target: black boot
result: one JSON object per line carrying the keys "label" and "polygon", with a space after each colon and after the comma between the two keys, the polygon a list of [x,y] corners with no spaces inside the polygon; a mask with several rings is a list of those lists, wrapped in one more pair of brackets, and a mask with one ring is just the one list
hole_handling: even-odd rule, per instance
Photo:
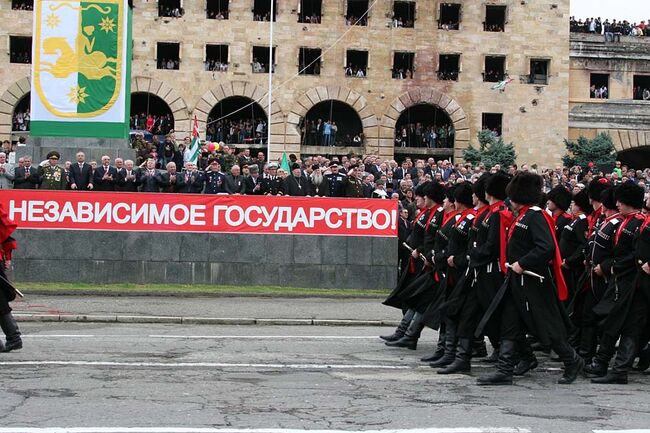
{"label": "black boot", "polygon": [[616,349],[615,346],[617,340],[607,334],[603,334],[600,341],[600,344],[597,351],[592,360],[591,364],[586,366],[584,369],[584,373],[585,377],[590,378],[602,377],[606,375],[609,363]]}
{"label": "black boot", "polygon": [[646,344],[646,345],[639,353],[639,360],[635,368],[635,370],[642,371],[644,371],[650,368],[650,344]]}
{"label": "black boot", "polygon": [[559,358],[564,364],[564,372],[562,377],[558,380],[557,384],[571,384],[576,380],[579,374],[583,372],[585,365],[584,359],[578,355],[574,348],[566,341],[556,340],[552,342],[551,348],[557,353]]}
{"label": "black boot", "polygon": [[395,341],[391,341],[384,343],[390,347],[402,347],[407,348],[411,350],[416,350],[418,340],[424,327],[423,317],[424,316],[418,313],[415,313],[403,337]]}
{"label": "black boot", "polygon": [[455,330],[456,332],[455,326],[447,324],[446,328],[445,337],[445,342],[444,352],[443,356],[436,361],[429,364],[432,368],[436,368],[445,367],[453,363],[455,359],[457,342],[456,335]]}
{"label": "black boot", "polygon": [[441,326],[438,340],[437,344],[436,349],[432,355],[426,356],[420,359],[423,362],[434,362],[438,360],[444,356],[445,348],[445,331],[443,326]]}
{"label": "black boot", "polygon": [[522,340],[519,345],[519,361],[513,371],[514,376],[522,376],[529,371],[534,369],[538,367],[538,361],[534,353],[528,344],[526,340]]}
{"label": "black boot", "polygon": [[0,326],[7,337],[5,347],[1,350],[4,352],[8,352],[21,349],[23,346],[20,331],[16,322],[10,311],[0,317]]}
{"label": "black boot", "polygon": [[473,343],[472,358],[484,358],[488,356],[487,348],[485,342],[484,337],[479,337],[475,339],[474,339]]}
{"label": "black boot", "polygon": [[618,347],[613,367],[609,373],[602,377],[598,377],[591,380],[592,383],[601,384],[628,384],[628,372],[631,368],[636,356],[637,341],[635,337],[627,336],[622,336]]}
{"label": "black boot", "polygon": [[396,329],[394,333],[390,335],[380,336],[380,338],[386,341],[395,341],[403,337],[415,313],[415,311],[411,309],[407,310],[399,324]]}
{"label": "black boot", "polygon": [[502,340],[500,344],[499,355],[499,360],[496,366],[496,372],[486,376],[483,376],[477,379],[477,385],[485,386],[488,385],[512,385],[513,381],[513,371],[515,366],[516,346],[516,342],[513,340]]}
{"label": "black boot", "polygon": [[469,373],[471,369],[471,364],[472,350],[474,343],[472,339],[466,338],[459,338],[458,341],[456,356],[453,362],[445,368],[438,371],[437,374]]}
{"label": "black boot", "polygon": [[595,354],[597,345],[597,328],[592,326],[582,328],[578,350],[579,355],[584,359],[586,363],[590,364]]}

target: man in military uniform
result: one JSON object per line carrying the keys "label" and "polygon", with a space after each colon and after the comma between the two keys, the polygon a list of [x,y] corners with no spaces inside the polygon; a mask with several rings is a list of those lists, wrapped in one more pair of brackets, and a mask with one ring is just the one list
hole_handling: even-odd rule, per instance
{"label": "man in military uniform", "polygon": [[584,361],[569,344],[567,332],[568,320],[560,302],[567,299],[568,293],[562,273],[560,252],[554,234],[554,224],[549,215],[535,205],[541,201],[542,177],[532,173],[519,173],[508,185],[507,192],[517,216],[508,232],[505,256],[509,269],[504,283],[483,320],[489,319],[497,309],[500,322],[500,349],[496,372],[479,378],[477,384],[482,385],[511,385],[517,358],[517,342],[521,341],[527,331],[539,339],[541,344],[551,346],[564,364],[564,374],[558,381],[559,385],[573,383],[584,368]]}
{"label": "man in military uniform", "polygon": [[347,178],[345,182],[345,197],[356,198],[363,198],[364,196],[363,184],[361,178],[363,173],[357,165],[353,165],[348,173]]}
{"label": "man in military uniform", "polygon": [[60,158],[60,154],[56,151],[52,151],[47,154],[48,164],[39,168],[39,172],[38,175],[41,182],[40,189],[51,190],[65,190],[67,185],[67,180],[64,169],[57,164]]}
{"label": "man in military uniform", "polygon": [[559,243],[563,228],[572,222],[572,216],[567,212],[571,204],[572,194],[564,186],[560,185],[550,190],[547,196],[547,210],[550,212],[555,223],[555,231],[556,239]]}
{"label": "man in military uniform", "polygon": [[328,182],[329,186],[329,197],[345,197],[345,184],[346,176],[339,172],[339,166],[335,161],[329,164],[330,173],[324,175]]}
{"label": "man in military uniform", "polygon": [[[594,361],[601,370],[596,372],[598,376],[606,369],[616,349],[616,356],[613,367],[605,376],[592,379],[592,383],[607,384],[627,384],[629,371],[636,357],[641,333],[644,329],[648,306],[645,295],[637,286],[637,274],[638,270],[635,247],[636,237],[645,220],[640,211],[644,201],[644,189],[633,182],[629,181],[616,188],[615,197],[621,221],[613,237],[612,260],[608,263],[610,276],[607,288],[602,300],[594,309],[598,313],[606,313],[606,318],[599,323],[603,331],[599,348]],[[620,336],[620,340],[617,350],[615,345]]]}
{"label": "man in military uniform", "polygon": [[221,167],[218,159],[214,157],[210,159],[208,168],[204,171],[205,181],[205,187],[204,194],[228,194],[228,191],[226,187],[226,178],[225,174],[221,172]]}
{"label": "man in military uniform", "polygon": [[278,167],[278,163],[271,163],[268,165],[269,175],[262,180],[261,185],[261,189],[264,195],[285,195],[285,187],[283,179],[277,175]]}

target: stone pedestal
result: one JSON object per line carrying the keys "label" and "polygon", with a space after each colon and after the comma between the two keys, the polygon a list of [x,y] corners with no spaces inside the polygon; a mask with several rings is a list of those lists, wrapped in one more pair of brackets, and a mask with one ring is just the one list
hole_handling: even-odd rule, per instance
{"label": "stone pedestal", "polygon": [[53,150],[57,151],[61,154],[60,165],[68,160],[74,162],[76,153],[82,150],[86,155],[86,161],[89,162],[93,160],[99,161],[103,155],[109,155],[113,161],[117,157],[125,159],[130,159],[135,160],[136,153],[130,146],[128,139],[77,138],[75,137],[30,137],[27,142],[27,146],[19,147],[16,148],[17,158],[25,156],[31,156],[34,162],[38,163],[46,158],[47,153]]}

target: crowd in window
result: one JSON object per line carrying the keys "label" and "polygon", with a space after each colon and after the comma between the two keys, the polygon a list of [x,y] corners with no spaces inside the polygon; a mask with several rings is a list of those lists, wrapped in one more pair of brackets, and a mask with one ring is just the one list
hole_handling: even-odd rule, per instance
{"label": "crowd in window", "polygon": [[592,85],[590,87],[590,97],[594,99],[608,99],[609,95],[607,86],[603,85],[600,86]]}
{"label": "crowd in window", "polygon": [[404,70],[403,68],[394,69],[392,71],[392,78],[395,79],[412,79],[413,77],[412,71],[409,69]]}
{"label": "crowd in window", "polygon": [[208,141],[221,142],[228,144],[244,144],[248,145],[259,144],[265,144],[267,140],[267,122],[265,118],[255,119],[250,118],[248,119],[235,120],[225,119],[217,120],[209,117],[206,132],[206,138]]}
{"label": "crowd in window", "polygon": [[260,21],[270,22],[271,20],[271,15],[270,10],[269,12],[263,13],[255,13],[252,20],[262,22]]}
{"label": "crowd in window", "polygon": [[130,116],[130,129],[135,130],[145,130],[155,135],[168,135],[174,128],[174,121],[172,115],[170,114],[161,115],[141,113]]}
{"label": "crowd in window", "polygon": [[301,23],[320,24],[321,22],[321,16],[314,13],[309,16],[308,15],[300,16],[299,18],[299,22]]}
{"label": "crowd in window", "polygon": [[427,148],[449,148],[453,147],[455,132],[454,126],[450,124],[444,125],[424,124],[419,122],[397,126],[395,130],[395,147],[406,148],[406,147]]}
{"label": "crowd in window", "polygon": [[204,63],[204,70],[206,71],[219,72],[227,72],[228,70],[228,63],[222,62],[215,60],[206,60]]}
{"label": "crowd in window", "polygon": [[30,131],[30,110],[23,111],[25,112],[19,111],[15,112],[12,119],[12,131]]}
{"label": "crowd in window", "polygon": [[158,61],[158,69],[171,70],[178,70],[180,65],[180,60],[178,59],[162,59]]}
{"label": "crowd in window", "polygon": [[345,17],[346,21],[346,25],[351,26],[349,25],[367,26],[367,18],[366,16],[360,17],[360,18],[353,15],[349,15]]}
{"label": "crowd in window", "polygon": [[13,10],[17,10],[32,11],[33,9],[33,1],[18,1],[14,0],[12,3],[12,8]]}
{"label": "crowd in window", "polygon": [[642,100],[646,101],[650,100],[650,89],[646,87],[642,86],[635,86],[633,90],[633,96],[634,100]]}
{"label": "crowd in window", "polygon": [[227,20],[228,18],[228,12],[227,10],[223,11],[219,10],[211,10],[207,11],[207,18],[210,19],[223,20]]}
{"label": "crowd in window", "polygon": [[348,65],[345,69],[345,76],[348,77],[356,77],[361,78],[366,77],[366,68],[364,67],[358,67],[354,65]]}
{"label": "crowd in window", "polygon": [[159,6],[159,16],[162,17],[179,18],[183,16],[184,14],[184,9],[179,7],[171,7],[160,5]]}
{"label": "crowd in window", "polygon": [[325,146],[329,146],[333,147],[338,146],[348,147],[353,146],[363,146],[363,134],[359,132],[355,133],[351,133],[348,131],[340,131],[335,121],[324,119],[326,120],[320,119],[307,119],[300,124],[300,131],[303,145]]}

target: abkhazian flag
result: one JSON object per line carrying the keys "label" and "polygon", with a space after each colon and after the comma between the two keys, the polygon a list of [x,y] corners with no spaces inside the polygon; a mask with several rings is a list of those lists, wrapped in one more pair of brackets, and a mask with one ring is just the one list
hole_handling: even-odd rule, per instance
{"label": "abkhazian flag", "polygon": [[127,138],[129,130],[131,57],[131,11],[126,0],[77,1],[73,0],[34,0],[31,100],[31,136],[57,136],[111,138]]}
{"label": "abkhazian flag", "polygon": [[192,138],[190,146],[190,157],[189,161],[193,163],[193,164],[197,164],[200,146],[200,139],[197,116],[195,116],[193,121]]}

